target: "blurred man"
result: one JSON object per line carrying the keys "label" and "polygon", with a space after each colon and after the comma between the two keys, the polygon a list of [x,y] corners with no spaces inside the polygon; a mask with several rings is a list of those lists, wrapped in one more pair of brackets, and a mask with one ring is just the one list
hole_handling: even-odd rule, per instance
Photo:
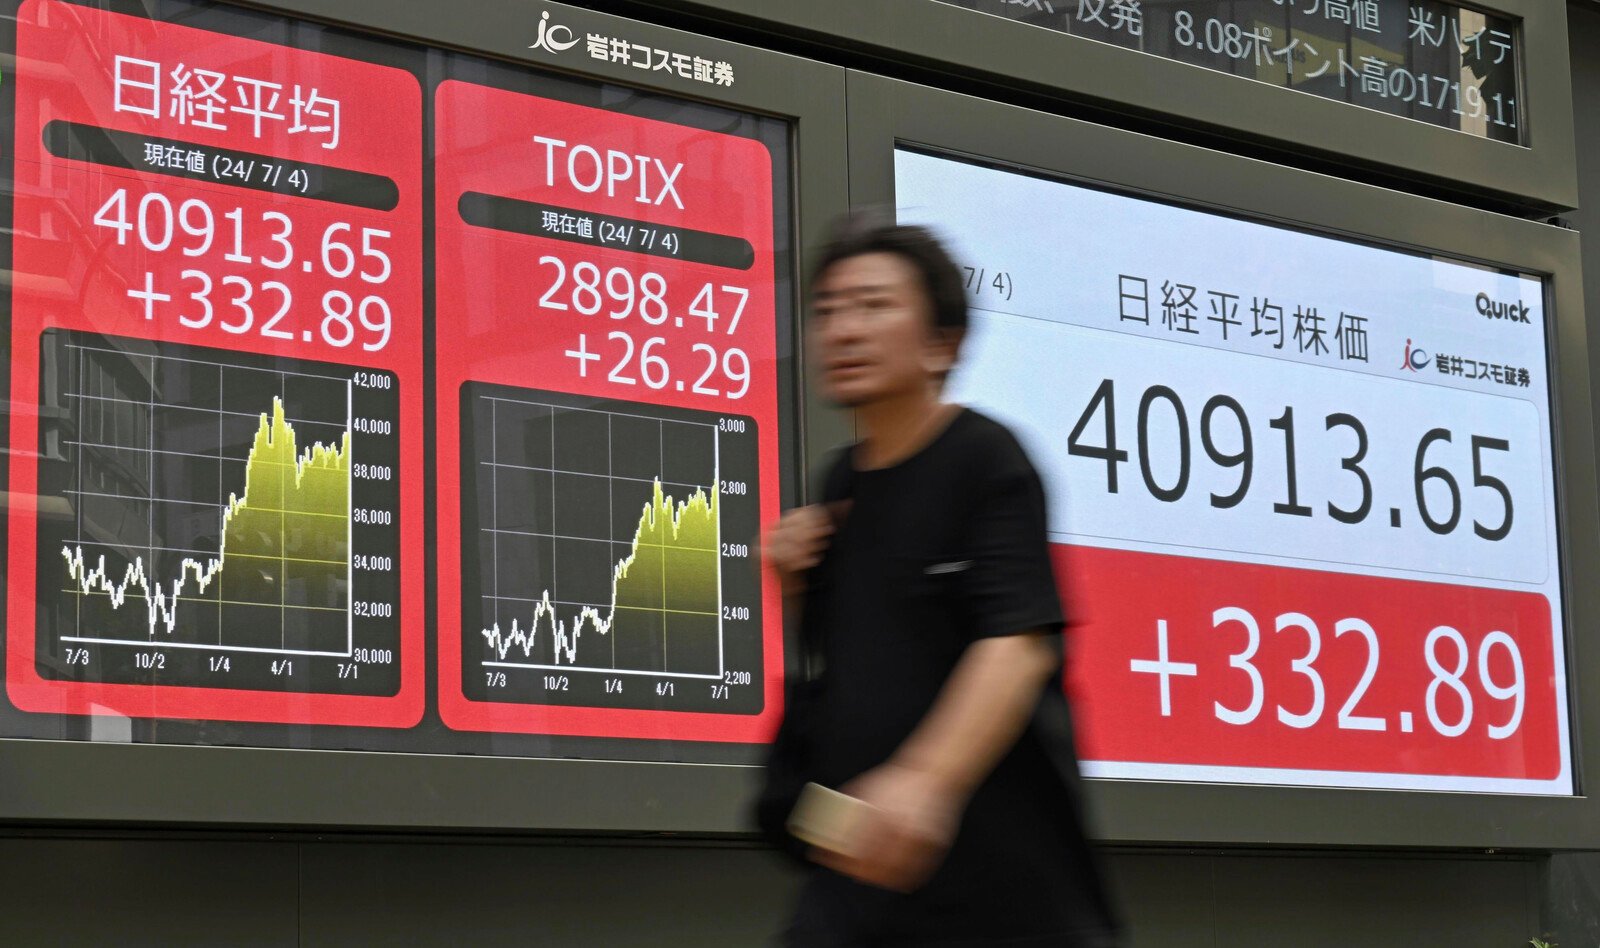
{"label": "blurred man", "polygon": [[825,395],[855,412],[861,440],[836,457],[822,487],[822,503],[788,512],[767,537],[767,557],[800,615],[814,680],[797,683],[774,752],[759,816],[766,831],[780,841],[802,783],[813,782],[856,798],[844,838],[803,852],[813,866],[785,940],[791,946],[917,945],[1104,946],[1115,944],[1115,927],[1080,821],[1076,762],[1060,675],[1062,612],[1046,541],[1046,504],[1040,480],[1015,438],[1000,423],[941,399],[942,382],[954,366],[968,319],[961,274],[932,235],[921,228],[882,226],[848,230],[826,249],[814,280],[810,343]]}

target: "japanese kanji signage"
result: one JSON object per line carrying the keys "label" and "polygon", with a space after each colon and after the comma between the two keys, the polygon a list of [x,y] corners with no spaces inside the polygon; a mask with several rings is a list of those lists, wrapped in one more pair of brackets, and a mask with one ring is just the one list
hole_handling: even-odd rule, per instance
{"label": "japanese kanji signage", "polygon": [[966,350],[947,394],[1013,424],[1040,468],[1051,498],[1050,529],[1073,619],[1071,674],[1080,699],[1085,772],[1115,778],[1552,794],[1572,792],[1544,286],[1538,277],[1343,240],[902,150],[895,179],[902,219],[935,226],[952,241],[975,310]]}
{"label": "japanese kanji signage", "polygon": [[940,0],[956,5],[1424,122],[1499,141],[1522,143],[1525,110],[1520,100],[1516,26],[1512,20],[1432,0],[1249,0],[1223,5],[1185,1],[1156,5],[1138,0]]}
{"label": "japanese kanji signage", "polygon": [[596,62],[609,63],[649,73],[663,73],[679,80],[715,87],[731,87],[736,83],[735,67],[728,62],[678,50],[661,48],[638,42],[631,38],[596,32],[579,33],[566,25],[552,20],[549,11],[544,11],[538,24],[536,40],[527,48],[552,56],[561,56],[571,51],[574,56],[581,54]]}

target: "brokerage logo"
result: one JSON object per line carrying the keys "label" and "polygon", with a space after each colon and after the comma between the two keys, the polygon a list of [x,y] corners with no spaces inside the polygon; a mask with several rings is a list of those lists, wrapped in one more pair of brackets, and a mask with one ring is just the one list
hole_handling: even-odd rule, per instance
{"label": "brokerage logo", "polygon": [[1498,302],[1493,300],[1485,293],[1480,292],[1476,296],[1476,310],[1486,318],[1512,321],[1526,324],[1530,324],[1528,307],[1519,301]]}
{"label": "brokerage logo", "polygon": [[1430,361],[1429,353],[1419,347],[1413,348],[1411,339],[1407,339],[1402,363],[1399,369],[1408,371],[1417,372],[1427,367]]}
{"label": "brokerage logo", "polygon": [[532,49],[542,49],[553,54],[558,54],[570,49],[577,44],[578,40],[571,29],[563,25],[551,25],[549,11],[544,11],[541,17],[536,41],[527,48]]}

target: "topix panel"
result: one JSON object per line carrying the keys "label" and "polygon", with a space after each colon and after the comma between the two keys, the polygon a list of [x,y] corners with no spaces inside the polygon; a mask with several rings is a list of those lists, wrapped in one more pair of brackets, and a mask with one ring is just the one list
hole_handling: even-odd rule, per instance
{"label": "topix panel", "polygon": [[761,479],[778,468],[780,391],[774,239],[775,159],[754,118],[702,129],[555,97],[534,83],[514,89],[450,80],[436,91],[439,326],[460,344],[441,349],[438,362],[440,570],[440,709],[447,726],[468,731],[757,743],[768,734],[781,710],[782,612],[772,580],[759,569],[758,527],[777,516],[779,497]]}
{"label": "topix panel", "polygon": [[1090,775],[1154,780],[1553,794],[1573,793],[1545,293],[1541,277],[1349,241],[1143,199],[1013,170],[901,149],[894,159],[899,218],[933,226],[951,241],[966,276],[974,322],[950,394],[1016,427],[1046,480],[1052,503],[1050,528],[1072,615],[1071,684],[1079,696],[1085,769]]}

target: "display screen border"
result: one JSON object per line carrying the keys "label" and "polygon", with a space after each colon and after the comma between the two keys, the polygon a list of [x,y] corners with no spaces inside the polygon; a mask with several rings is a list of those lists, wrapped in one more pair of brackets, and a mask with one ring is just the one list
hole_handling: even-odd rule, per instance
{"label": "display screen border", "polygon": [[[1566,12],[1560,0],[1500,0],[1470,5],[1517,21],[1523,67],[1521,94],[1529,104],[1526,145],[1496,142],[1101,42],[931,0],[806,0],[628,0],[624,9],[666,8],[780,36],[791,45],[799,38],[806,53],[858,66],[864,55],[914,79],[959,73],[965,90],[1014,101],[1019,91],[1036,98],[1039,107],[1081,115],[1110,108],[1122,114],[1118,122],[1187,126],[1297,154],[1336,168],[1366,167],[1398,180],[1419,180],[1484,201],[1553,210],[1577,207],[1578,194]],[[1230,148],[1257,148],[1256,144],[1229,144]]]}
{"label": "display screen border", "polygon": [[1543,797],[1496,794],[1266,786],[1090,779],[1090,803],[1102,838],[1117,843],[1386,846],[1554,850],[1600,846],[1600,800],[1584,796],[1597,783],[1592,762],[1600,759],[1600,701],[1582,689],[1577,662],[1594,645],[1600,598],[1593,583],[1573,582],[1600,569],[1600,518],[1597,513],[1591,398],[1578,235],[1573,231],[1306,172],[854,71],[849,74],[851,200],[854,207],[894,207],[894,149],[901,147],[1021,170],[1198,209],[1411,252],[1434,253],[1545,278],[1556,474],[1575,797]]}
{"label": "display screen border", "polygon": [[[0,739],[8,765],[0,770],[0,822],[284,828],[359,831],[591,833],[729,835],[749,831],[748,805],[760,774],[756,766],[37,740]],[[545,71],[778,117],[791,125],[790,241],[797,250],[795,277],[806,271],[825,224],[846,209],[844,69],[553,2],[534,7],[502,0],[460,0],[444,18],[431,5],[345,0],[224,3],[446,50],[463,52]],[[564,57],[531,47],[544,11],[579,35],[596,32],[734,63],[737,79],[732,87],[712,86],[589,59],[580,45]],[[795,401],[794,430],[787,437],[801,452],[789,470],[804,472],[803,460],[848,437],[845,421],[810,401],[798,385],[780,396]],[[427,620],[432,641],[436,615],[435,575],[430,569]],[[781,338],[778,349],[800,369],[798,338]],[[803,476],[782,487],[785,497],[800,497],[805,487]],[[566,800],[561,808],[527,806],[540,798]],[[793,312],[802,311],[798,279],[791,281]],[[793,671],[797,650],[785,648],[786,665]]]}

